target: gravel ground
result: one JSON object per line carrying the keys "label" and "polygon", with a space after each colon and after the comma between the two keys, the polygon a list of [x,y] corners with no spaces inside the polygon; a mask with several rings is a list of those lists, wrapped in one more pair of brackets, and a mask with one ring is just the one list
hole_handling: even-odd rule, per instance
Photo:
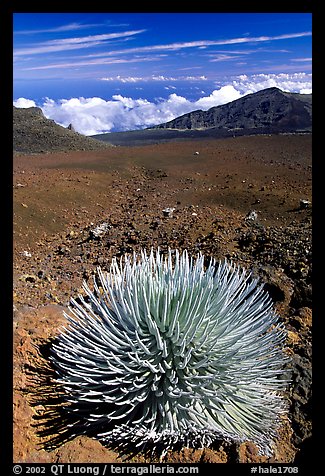
{"label": "gravel ground", "polygon": [[[255,447],[249,442],[239,446],[219,444],[216,448],[192,451],[171,452],[167,457],[170,462],[248,462],[252,461],[285,462],[302,461],[308,457],[308,447],[311,436],[311,325],[312,291],[311,287],[312,255],[311,230],[312,221],[311,174],[311,140],[309,136],[262,136],[194,142],[152,145],[144,147],[116,147],[106,151],[75,152],[25,156],[17,155],[14,159],[14,319],[15,434],[14,449],[15,461],[53,462],[120,461],[122,456],[86,437],[77,437],[50,452],[38,447],[41,439],[33,425],[45,407],[31,404],[33,385],[28,377],[28,370],[40,368],[41,360],[34,346],[45,346],[63,323],[62,310],[67,308],[70,297],[82,292],[82,280],[91,281],[97,267],[107,268],[112,257],[158,246],[164,251],[170,248],[187,249],[193,256],[200,252],[217,260],[226,258],[249,269],[263,281],[288,332],[287,346],[292,358],[293,379],[288,397],[291,423],[284,422],[274,456],[269,459],[258,456]],[[139,455],[131,461],[145,461],[145,456]],[[166,208],[174,209],[168,216]]]}

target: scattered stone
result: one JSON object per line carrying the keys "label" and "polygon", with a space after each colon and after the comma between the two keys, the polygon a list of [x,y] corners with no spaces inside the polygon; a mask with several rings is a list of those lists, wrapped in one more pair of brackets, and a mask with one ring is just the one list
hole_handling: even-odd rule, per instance
{"label": "scattered stone", "polygon": [[309,200],[305,199],[301,199],[300,202],[300,209],[305,209],[310,207],[311,203]]}
{"label": "scattered stone", "polygon": [[194,152],[194,155],[199,155],[199,151],[195,151],[197,152]]}
{"label": "scattered stone", "polygon": [[162,210],[165,217],[171,217],[175,209],[176,208],[170,207],[168,207]]}
{"label": "scattered stone", "polygon": [[160,225],[161,227],[161,221],[159,220],[153,220],[150,225],[150,228],[154,230],[158,228]]}
{"label": "scattered stone", "polygon": [[59,245],[58,250],[58,254],[61,255],[68,255],[70,253],[70,249],[64,245]]}
{"label": "scattered stone", "polygon": [[21,203],[21,204],[24,208],[28,208],[28,205],[24,203]]}
{"label": "scattered stone", "polygon": [[98,265],[103,265],[105,261],[104,257],[100,256],[97,258],[97,261]]}
{"label": "scattered stone", "polygon": [[254,210],[252,210],[246,215],[245,220],[246,221],[256,221],[258,216],[256,211]]}
{"label": "scattered stone", "polygon": [[104,222],[102,223],[96,227],[90,230],[90,234],[91,238],[99,239],[106,234],[109,229],[110,229],[110,225],[106,222]]}
{"label": "scattered stone", "polygon": [[32,257],[32,254],[29,252],[25,250],[21,253],[21,254],[26,257]]}
{"label": "scattered stone", "polygon": [[34,283],[35,281],[36,283],[37,277],[36,275],[28,274],[24,274],[26,275],[22,275],[19,279],[22,281]]}

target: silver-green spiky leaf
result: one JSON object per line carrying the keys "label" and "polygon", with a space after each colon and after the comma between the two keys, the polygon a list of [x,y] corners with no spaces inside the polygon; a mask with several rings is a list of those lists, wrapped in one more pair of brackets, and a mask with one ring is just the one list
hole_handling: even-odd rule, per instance
{"label": "silver-green spiky leaf", "polygon": [[159,445],[166,450],[176,444],[197,447],[208,446],[214,440],[219,438],[240,442],[251,439],[264,454],[270,454],[280,416],[287,409],[281,393],[287,382],[282,376],[286,358],[282,349],[286,333],[273,309],[271,300],[260,284],[246,271],[226,262],[217,264],[213,259],[206,268],[201,254],[195,260],[189,257],[187,252],[170,251],[166,257],[154,250],[148,255],[143,251],[140,256],[127,257],[119,262],[113,259],[109,272],[103,273],[100,268],[92,290],[84,283],[87,299],[71,300],[70,314],[66,314],[69,324],[62,332],[53,348],[52,357],[72,411],[79,416],[82,423],[74,423],[77,433],[90,431],[106,443],[128,442],[140,447],[148,443]]}

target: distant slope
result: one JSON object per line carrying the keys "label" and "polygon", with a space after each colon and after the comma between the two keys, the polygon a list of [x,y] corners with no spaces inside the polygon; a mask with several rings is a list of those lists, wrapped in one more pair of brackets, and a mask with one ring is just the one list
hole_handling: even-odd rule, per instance
{"label": "distant slope", "polygon": [[[202,139],[210,137],[216,137],[216,135],[212,129],[206,130],[188,130],[166,129],[152,128],[154,129],[131,130],[133,131],[118,132],[108,133],[91,136],[102,141],[108,141],[112,144],[118,146],[138,146],[174,141],[189,140],[189,139],[193,140]],[[233,136],[227,132],[223,133],[218,132],[218,137],[222,137]]]}
{"label": "distant slope", "polygon": [[28,108],[19,108],[13,107],[13,151],[20,153],[42,153],[58,151],[87,150],[93,150],[106,148],[113,146],[107,142],[105,143],[94,139],[84,136],[69,129],[65,128],[46,118],[43,114],[41,109],[36,107]]}
{"label": "distant slope", "polygon": [[198,110],[185,114],[170,121],[147,129],[122,132],[109,133],[91,136],[101,141],[108,141],[112,144],[126,146],[142,145],[162,142],[211,138],[220,138],[245,135],[288,133],[307,133],[312,132],[312,94],[286,93],[277,88],[267,88],[256,93],[250,94],[224,105],[213,107],[206,111]]}
{"label": "distant slope", "polygon": [[[230,130],[221,128],[191,129],[184,130],[161,128],[151,128],[153,129],[132,130],[132,131],[108,133],[96,135],[92,136],[92,137],[105,142],[107,141],[116,146],[139,146],[173,141],[196,140],[212,138],[221,138],[232,137],[234,136],[234,132]],[[244,130],[236,131],[236,135],[243,135],[260,134],[265,133],[265,129],[261,128],[260,129],[248,130]],[[273,133],[270,129],[267,133]]]}
{"label": "distant slope", "polygon": [[232,130],[250,130],[269,129],[273,132],[286,132],[311,131],[312,127],[312,95],[284,92],[277,88],[273,87],[248,95],[224,105],[213,107],[206,111],[198,110],[185,114],[168,122],[155,126],[154,129],[198,130],[212,128]]}

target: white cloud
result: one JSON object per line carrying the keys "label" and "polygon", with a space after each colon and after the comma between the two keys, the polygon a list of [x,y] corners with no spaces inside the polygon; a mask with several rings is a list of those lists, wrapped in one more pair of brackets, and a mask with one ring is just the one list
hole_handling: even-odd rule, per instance
{"label": "white cloud", "polygon": [[[106,53],[92,53],[86,56],[88,58],[102,57],[101,64],[110,64],[109,57],[124,54],[144,53],[166,51],[177,51],[185,49],[194,48],[204,49],[211,46],[230,45],[252,43],[257,43],[270,42],[285,39],[293,39],[312,35],[311,31],[279,35],[275,36],[245,37],[232,38],[219,40],[203,40],[143,46],[138,46],[130,48],[106,51]],[[104,44],[108,41],[116,39],[127,38],[145,32],[145,29],[140,29],[113,33],[51,40],[24,48],[18,48],[14,50],[14,56],[19,57],[28,55],[43,54],[70,50],[87,49],[91,47]],[[220,55],[210,61],[225,61],[233,58],[234,56]],[[79,66],[87,65],[87,63],[74,58],[75,64]],[[72,29],[79,29],[76,23]],[[59,67],[60,65],[47,66],[50,67]],[[64,67],[67,65],[63,64],[60,66]]]}
{"label": "white cloud", "polygon": [[147,56],[131,58],[101,58],[96,60],[75,62],[77,61],[70,61],[67,63],[51,63],[41,66],[37,66],[26,68],[24,68],[24,71],[43,70],[53,69],[74,68],[78,67],[83,66],[89,67],[90,66],[114,64],[135,63],[143,62],[158,61],[161,59],[161,55],[154,56]]}
{"label": "white cloud", "polygon": [[[190,101],[184,97],[173,93],[169,95],[167,99],[161,99],[156,102],[151,102],[145,99],[135,99],[117,94],[107,101],[98,97],[62,99],[58,101],[48,98],[40,106],[45,116],[66,127],[72,123],[76,131],[86,135],[91,135],[113,131],[138,129],[148,127],[171,120],[181,115],[196,109],[206,109],[233,100],[241,95],[231,86],[225,86],[218,91],[214,91],[210,96],[200,98],[198,101]],[[28,104],[28,99],[21,98],[16,102],[20,108]]]}
{"label": "white cloud", "polygon": [[[156,75],[137,77],[139,76],[124,76],[116,75],[118,76],[104,77],[99,78],[99,80],[104,81],[113,81],[125,83],[145,82],[152,81],[162,82],[171,81],[206,81],[207,77],[203,75],[197,76],[178,76],[176,77],[172,76]],[[126,62],[130,62],[127,59]]]}
{"label": "white cloud", "polygon": [[100,78],[100,80],[105,81],[118,81],[124,83],[133,83],[145,80],[141,77],[136,77],[138,76],[131,77],[133,76],[122,77],[119,75],[118,75],[114,77],[104,77]]}
{"label": "white cloud", "polygon": [[303,94],[312,92],[312,74],[303,73],[299,73],[259,74],[248,76],[244,74],[239,76],[231,82],[235,89],[242,93],[253,93],[266,88],[273,87],[277,87],[282,90],[288,92],[295,92]]}
{"label": "white cloud", "polygon": [[206,110],[214,106],[220,105],[240,98],[242,94],[231,85],[227,85],[222,87],[218,90],[214,90],[208,97],[203,97],[196,101],[197,106],[202,109]]}
{"label": "white cloud", "polygon": [[[175,93],[170,94],[167,99],[161,98],[153,102],[144,98],[136,99],[119,94],[113,95],[109,101],[98,97],[62,99],[56,101],[47,97],[40,106],[45,116],[66,127],[71,123],[78,132],[87,135],[93,135],[108,132],[134,130],[148,127],[169,121],[186,113],[199,109],[206,110],[212,107],[228,103],[245,95],[270,87],[277,87],[288,92],[311,93],[312,89],[312,80],[311,74],[302,73],[288,74],[259,74],[250,76],[242,74],[215,89],[208,95],[204,95],[195,101],[191,101],[186,98]],[[29,99],[19,98],[13,103],[18,107],[27,107],[36,106],[35,102]],[[201,94],[206,94],[202,90]]]}
{"label": "white cloud", "polygon": [[151,104],[148,100],[144,99],[139,99],[135,100],[131,98],[124,97],[121,95],[113,95],[112,98],[117,101],[120,101],[125,107],[129,109],[133,109],[133,108],[146,105],[150,105]]}
{"label": "white cloud", "polygon": [[13,105],[18,108],[25,108],[36,107],[36,103],[32,100],[23,98],[22,96],[15,101],[13,101]]}
{"label": "white cloud", "polygon": [[20,56],[36,54],[50,53],[54,52],[71,50],[87,48],[101,44],[113,39],[128,37],[144,32],[146,30],[133,30],[115,33],[92,35],[81,37],[58,39],[47,41],[38,45],[25,48],[16,49],[13,54],[16,56]]}
{"label": "white cloud", "polygon": [[208,61],[213,62],[221,62],[231,60],[233,60],[241,57],[242,56],[231,54],[232,55],[222,54],[217,54],[219,55],[214,55],[214,57]]}
{"label": "white cloud", "polygon": [[41,29],[21,30],[17,30],[13,33],[18,34],[37,34],[42,33],[57,32],[61,32],[77,30],[96,27],[105,25],[101,23],[93,24],[83,24],[75,22],[69,24],[58,26],[59,27]]}
{"label": "white cloud", "polygon": [[312,62],[312,58],[310,57],[306,57],[308,58],[299,58],[293,59],[290,61],[297,62]]}
{"label": "white cloud", "polygon": [[[204,49],[211,46],[229,45],[238,44],[255,43],[268,42],[285,39],[291,39],[309,36],[313,35],[311,31],[301,32],[272,36],[248,37],[250,36],[217,40],[202,40],[183,42],[178,42],[167,44],[163,44],[143,46],[139,46],[125,49],[115,50],[105,53],[108,55],[138,53],[143,53],[157,51],[176,51],[191,48],[195,48]],[[90,54],[89,57],[101,55],[103,53],[96,53],[94,54]]]}

